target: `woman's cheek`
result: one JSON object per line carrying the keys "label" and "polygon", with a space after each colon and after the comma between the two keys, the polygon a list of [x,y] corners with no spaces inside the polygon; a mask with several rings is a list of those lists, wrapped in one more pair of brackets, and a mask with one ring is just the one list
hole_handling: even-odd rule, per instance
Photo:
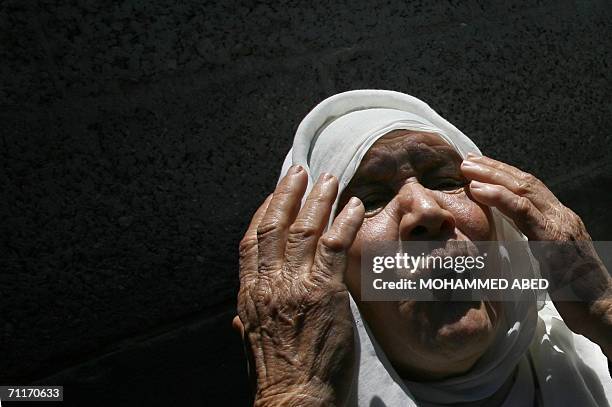
{"label": "woman's cheek", "polygon": [[477,240],[482,241],[493,240],[495,235],[494,226],[492,220],[490,208],[480,204],[471,199],[464,193],[458,194],[445,194],[440,198],[445,208],[454,215],[457,229],[464,234],[471,240]]}
{"label": "woman's cheek", "polygon": [[363,248],[371,242],[382,241],[397,241],[399,234],[399,225],[383,211],[372,217],[365,219],[353,243],[348,252],[348,266],[345,275],[345,281],[351,293],[355,298],[359,298],[361,277],[361,253]]}

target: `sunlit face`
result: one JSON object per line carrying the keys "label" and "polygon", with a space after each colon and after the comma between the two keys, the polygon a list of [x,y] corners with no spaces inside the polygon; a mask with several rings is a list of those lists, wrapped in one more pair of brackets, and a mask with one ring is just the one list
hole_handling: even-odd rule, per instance
{"label": "sunlit face", "polygon": [[452,240],[481,241],[495,240],[495,232],[490,210],[472,199],[466,189],[467,182],[460,170],[461,158],[455,150],[436,134],[403,130],[398,130],[389,133],[377,141],[366,154],[352,180],[340,197],[338,212],[352,196],[360,197],[366,208],[365,220],[349,253],[349,265],[345,280],[363,315],[388,358],[403,377],[422,380],[442,378],[462,373],[469,369],[485,351],[493,339],[501,316],[501,304],[481,302],[420,302],[412,301],[390,302],[360,302],[360,253],[363,245],[373,241],[421,240],[444,241]]}

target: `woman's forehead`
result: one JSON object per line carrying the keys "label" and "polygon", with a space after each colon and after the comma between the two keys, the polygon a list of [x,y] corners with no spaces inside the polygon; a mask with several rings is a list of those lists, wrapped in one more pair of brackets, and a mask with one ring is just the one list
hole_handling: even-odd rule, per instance
{"label": "woman's forehead", "polygon": [[415,167],[439,165],[444,161],[461,159],[453,147],[451,146],[438,134],[407,130],[395,130],[385,135],[375,142],[365,155],[361,162],[356,175],[365,174],[376,174],[384,177],[388,171],[395,171],[398,161],[410,163]]}
{"label": "woman's forehead", "polygon": [[383,136],[374,143],[371,148],[377,148],[377,146],[402,145],[406,145],[422,143],[432,146],[449,146],[449,144],[439,135],[435,133],[410,130],[400,130],[402,129],[392,131]]}

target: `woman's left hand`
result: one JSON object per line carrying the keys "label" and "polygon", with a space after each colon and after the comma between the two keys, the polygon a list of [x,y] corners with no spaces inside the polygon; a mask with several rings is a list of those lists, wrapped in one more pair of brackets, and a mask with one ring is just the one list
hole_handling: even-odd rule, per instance
{"label": "woman's left hand", "polygon": [[[485,205],[496,208],[511,219],[524,235],[531,241],[579,242],[577,246],[588,247],[586,254],[592,257],[588,263],[594,266],[587,274],[583,269],[568,267],[564,270],[553,268],[552,273],[547,277],[552,283],[564,284],[570,281],[578,281],[585,296],[582,302],[555,301],[554,294],[552,298],[559,312],[570,329],[586,336],[600,345],[610,359],[612,350],[612,279],[590,243],[591,239],[580,217],[560,202],[544,183],[532,175],[509,165],[487,157],[469,154],[460,167],[466,178],[470,179],[469,192],[475,200]],[[586,251],[580,250],[576,255],[584,256]],[[540,262],[544,260],[534,253]],[[573,264],[569,261],[563,264]]]}

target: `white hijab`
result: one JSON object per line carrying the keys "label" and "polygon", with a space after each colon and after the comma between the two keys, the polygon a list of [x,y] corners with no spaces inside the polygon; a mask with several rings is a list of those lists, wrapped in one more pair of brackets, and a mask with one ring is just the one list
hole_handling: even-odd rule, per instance
{"label": "white hijab", "polygon": [[[354,378],[350,405],[367,406],[435,406],[474,402],[490,397],[508,380],[514,381],[502,406],[562,405],[583,406],[607,406],[612,398],[612,384],[607,367],[607,360],[598,347],[586,339],[569,331],[550,302],[538,312],[536,298],[533,292],[523,290],[515,302],[504,302],[505,328],[499,330],[495,341],[471,370],[462,376],[435,382],[415,382],[402,380],[394,370],[372,335],[352,298],[351,305],[355,324],[356,356],[357,371]],[[293,145],[284,162],[281,177],[285,175],[290,165],[301,164],[309,174],[308,194],[314,182],[322,172],[332,173],[339,179],[339,196],[352,178],[365,154],[375,141],[391,131],[401,129],[426,131],[438,134],[464,157],[470,152],[480,154],[479,149],[470,139],[419,99],[399,92],[380,90],[357,90],[337,94],[323,101],[308,114],[298,127]],[[507,218],[493,209],[498,241],[513,241],[526,239]],[[512,257],[510,264],[513,270],[532,270],[537,266],[530,253]],[[336,211],[337,199],[331,213]]]}

